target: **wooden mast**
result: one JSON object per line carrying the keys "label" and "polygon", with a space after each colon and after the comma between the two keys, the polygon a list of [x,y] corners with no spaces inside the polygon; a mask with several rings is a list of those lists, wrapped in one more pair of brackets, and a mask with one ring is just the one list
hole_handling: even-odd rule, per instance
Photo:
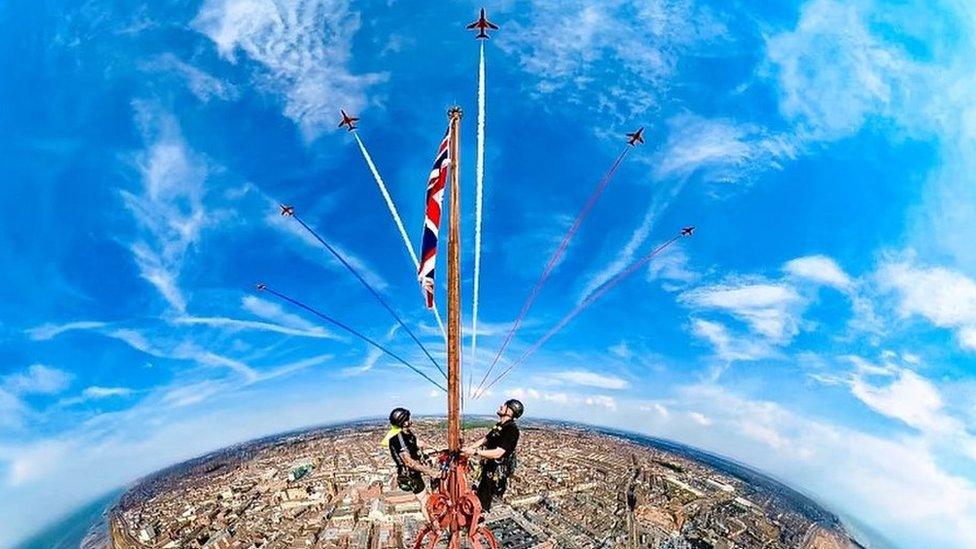
{"label": "wooden mast", "polygon": [[461,447],[460,411],[461,367],[460,359],[461,351],[460,278],[460,204],[459,169],[460,165],[459,150],[459,130],[462,113],[460,107],[454,106],[449,111],[449,144],[451,159],[449,236],[448,243],[447,271],[448,285],[448,315],[447,338],[448,374],[448,449],[457,452]]}
{"label": "wooden mast", "polygon": [[449,148],[451,160],[449,231],[447,264],[448,292],[447,350],[448,360],[448,451],[441,454],[439,461],[444,472],[437,490],[427,500],[427,515],[431,519],[419,532],[413,549],[434,549],[445,532],[447,549],[460,549],[464,546],[474,549],[498,549],[499,545],[492,533],[480,520],[482,516],[481,502],[468,484],[467,473],[469,465],[468,456],[461,453],[461,362],[460,283],[460,207],[459,166],[459,130],[462,111],[456,106],[449,109]]}

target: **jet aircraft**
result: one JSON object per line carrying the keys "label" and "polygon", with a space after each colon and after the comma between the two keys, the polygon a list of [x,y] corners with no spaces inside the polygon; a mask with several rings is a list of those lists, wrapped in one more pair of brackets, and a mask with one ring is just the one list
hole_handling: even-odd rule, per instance
{"label": "jet aircraft", "polygon": [[487,18],[485,8],[481,8],[479,18],[478,20],[466,26],[466,28],[472,30],[476,29],[479,31],[475,39],[488,39],[489,37],[486,31],[489,30],[498,30],[499,26],[491,22]]}
{"label": "jet aircraft", "polygon": [[346,114],[344,110],[340,109],[342,119],[338,126],[336,126],[340,128],[347,125],[349,132],[354,131],[356,128],[355,124],[360,118],[350,116]]}
{"label": "jet aircraft", "polygon": [[636,146],[637,142],[643,144],[644,142],[643,134],[644,128],[642,127],[635,132],[626,134],[628,138],[628,144],[632,146]]}

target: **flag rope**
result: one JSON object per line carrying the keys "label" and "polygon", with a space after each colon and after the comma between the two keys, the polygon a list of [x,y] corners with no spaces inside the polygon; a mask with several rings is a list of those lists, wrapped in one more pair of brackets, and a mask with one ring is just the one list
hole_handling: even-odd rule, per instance
{"label": "flag rope", "polygon": [[447,375],[428,350],[407,325],[393,308],[382,296],[345,258],[339,251],[322,238],[318,233],[307,224],[297,215],[292,212],[289,216],[294,218],[301,226],[319,242],[351,273],[356,277],[359,281],[390,314],[395,320],[406,332],[409,336],[421,349],[433,365],[441,374],[446,379]]}
{"label": "flag rope", "polygon": [[425,373],[385,347],[367,336],[345,324],[311,307],[276,290],[265,284],[260,284],[256,287],[261,291],[266,291],[279,298],[309,312],[355,336],[383,352],[422,377],[439,389],[446,393],[447,389],[431,378]]}
{"label": "flag rope", "polygon": [[486,381],[521,325],[543,286],[557,265],[573,237],[606,188],[618,168],[632,147],[626,146],[613,163],[610,168],[601,179],[585,204],[551,256],[539,278],[530,292],[513,324],[507,333],[503,343],[496,353],[485,373],[475,392],[480,395]]}

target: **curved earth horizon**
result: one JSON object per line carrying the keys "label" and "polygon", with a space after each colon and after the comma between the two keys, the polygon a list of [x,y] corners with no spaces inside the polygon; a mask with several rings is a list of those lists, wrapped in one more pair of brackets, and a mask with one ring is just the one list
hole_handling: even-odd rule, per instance
{"label": "curved earth horizon", "polygon": [[[524,422],[553,420],[516,455],[534,480],[518,484],[489,522],[507,537],[561,544],[754,545],[759,538],[787,548],[855,543],[871,548],[976,548],[976,346],[976,187],[976,56],[976,18],[964,0],[786,0],[748,3],[713,0],[543,0],[423,3],[386,0],[190,0],[186,2],[54,0],[0,3],[0,392],[0,548],[74,546],[126,486],[175,464],[263,437],[407,409],[418,417],[447,414],[446,388],[461,387],[465,416],[489,415],[513,397],[525,404]],[[339,528],[321,516],[342,483],[324,478],[327,453],[308,450],[309,479],[290,486],[284,467],[263,481],[259,499],[300,525],[255,535],[307,534],[322,546]],[[379,477],[390,465],[363,439],[371,469],[347,485],[370,509],[347,505],[368,539],[402,539],[409,516]],[[591,433],[600,453],[548,455],[561,421],[650,437],[657,446]],[[579,491],[548,490],[544,463],[610,479],[611,486],[573,477]],[[199,519],[199,539],[216,540],[218,523],[255,526],[231,507]],[[631,497],[611,488],[631,466],[642,472]],[[451,489],[468,498],[460,458],[448,465]],[[134,538],[162,539],[131,515]],[[632,449],[640,465],[614,462],[618,449]],[[241,492],[225,485],[216,495],[237,505]],[[576,501],[576,526],[555,526]],[[432,498],[432,508],[473,510]],[[611,492],[634,504],[618,513]],[[799,497],[755,499],[766,490]],[[108,542],[95,531],[89,549]]]}

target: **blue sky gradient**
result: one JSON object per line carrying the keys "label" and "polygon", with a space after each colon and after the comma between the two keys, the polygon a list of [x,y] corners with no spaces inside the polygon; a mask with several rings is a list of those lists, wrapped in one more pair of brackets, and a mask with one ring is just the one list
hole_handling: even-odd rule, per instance
{"label": "blue sky gradient", "polygon": [[[631,152],[550,279],[501,364],[514,359],[598,285],[688,224],[700,228],[594,305],[468,411],[489,413],[504,396],[522,397],[530,415],[584,421],[670,438],[740,460],[772,474],[903,547],[976,546],[976,252],[976,168],[971,152],[976,141],[976,19],[964,1],[813,0],[749,5],[701,0],[489,2],[489,16],[502,27],[487,44],[487,133],[479,352],[464,362],[479,378],[553,249],[621,148],[624,133],[644,125],[648,144]],[[440,358],[444,350],[433,319],[424,309],[411,262],[352,136],[335,128],[340,107],[361,117],[360,132],[418,247],[426,179],[451,104],[464,108],[462,155],[465,302],[471,303],[478,44],[460,27],[477,13],[477,3],[226,0],[138,4],[106,1],[0,5],[0,106],[0,258],[5,276],[0,292],[0,544],[16,543],[100,495],[168,464],[238,441],[306,425],[381,414],[398,404],[422,413],[443,413],[444,401],[426,382],[359,341],[253,289],[259,280],[350,323],[423,367],[423,355],[348,273],[275,206],[284,201],[354,262]]]}

